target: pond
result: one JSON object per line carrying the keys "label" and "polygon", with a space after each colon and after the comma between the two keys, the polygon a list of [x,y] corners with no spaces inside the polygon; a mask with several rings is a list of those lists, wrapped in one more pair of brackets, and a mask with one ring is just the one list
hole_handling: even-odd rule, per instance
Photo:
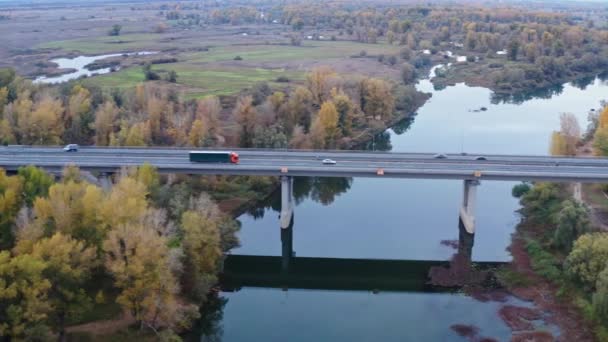
{"label": "pond", "polygon": [[57,64],[59,69],[64,69],[75,70],[73,71],[62,75],[54,76],[40,76],[35,79],[33,83],[40,83],[55,84],[70,81],[84,76],[88,77],[100,74],[105,74],[111,72],[113,68],[102,68],[94,70],[90,70],[86,66],[92,63],[108,58],[122,56],[134,56],[155,54],[158,52],[146,51],[136,52],[110,54],[91,56],[79,56],[72,58],[59,58],[50,60],[50,62]]}

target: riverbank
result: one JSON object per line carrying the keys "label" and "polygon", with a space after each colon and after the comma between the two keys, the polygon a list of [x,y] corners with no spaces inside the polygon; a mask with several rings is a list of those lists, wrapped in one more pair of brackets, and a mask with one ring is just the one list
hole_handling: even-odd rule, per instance
{"label": "riverbank", "polygon": [[521,220],[512,236],[512,241],[509,247],[513,261],[501,271],[499,278],[511,294],[521,299],[532,303],[543,312],[547,321],[559,327],[560,333],[554,340],[561,341],[606,341],[605,329],[594,312],[590,293],[576,280],[568,266],[566,260],[572,252],[559,247],[556,230],[564,228],[556,224],[564,219],[558,219],[566,206],[574,201],[568,186],[544,183],[533,187],[522,195]]}
{"label": "riverbank", "polygon": [[585,72],[574,72],[566,73],[560,77],[549,79],[543,78],[511,80],[505,81],[509,76],[506,67],[510,66],[519,70],[534,70],[535,64],[525,64],[507,61],[503,59],[495,59],[485,58],[475,62],[466,62],[452,63],[446,72],[438,74],[432,81],[434,85],[439,88],[444,88],[448,86],[452,86],[458,83],[464,83],[468,86],[473,87],[482,87],[492,90],[497,97],[514,96],[524,93],[532,93],[562,85],[566,83],[589,78],[594,78],[599,74],[608,72],[608,69],[602,70],[596,70]]}

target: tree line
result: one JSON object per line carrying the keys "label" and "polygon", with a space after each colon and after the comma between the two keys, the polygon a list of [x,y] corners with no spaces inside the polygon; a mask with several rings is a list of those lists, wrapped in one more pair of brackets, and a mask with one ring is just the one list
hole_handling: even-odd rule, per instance
{"label": "tree line", "polygon": [[[215,281],[221,256],[237,242],[234,233],[238,228],[235,222],[223,214],[205,193],[183,199],[176,197],[162,200],[163,193],[171,193],[172,184],[161,181],[154,168],[146,165],[139,168],[123,170],[109,191],[84,181],[77,167],[68,167],[58,182],[43,171],[31,166],[20,169],[17,175],[9,176],[0,170],[0,280],[0,337],[12,340],[46,340],[55,334],[60,340],[66,339],[66,325],[79,321],[83,314],[96,310],[96,305],[108,301],[114,301],[133,318],[140,330],[151,331],[164,340],[175,340],[178,332],[188,329],[199,314],[199,308]],[[111,287],[103,286],[101,279],[111,279]]]}
{"label": "tree line", "polygon": [[219,98],[214,96],[188,101],[184,100],[176,93],[150,82],[138,84],[134,89],[106,91],[76,83],[55,87],[34,84],[18,77],[9,69],[1,70],[7,76],[0,79],[0,144],[32,144],[39,145],[68,143],[93,144],[101,146],[139,146],[162,145],[203,147],[208,146],[230,146],[278,148],[289,147],[339,148],[349,147],[352,139],[373,125],[380,126],[396,117],[397,112],[402,116],[413,111],[422,101],[421,95],[411,86],[397,85],[381,79],[343,76],[327,67],[319,67],[308,74],[305,84],[288,92],[273,91],[267,83],[256,84],[237,98],[234,106],[222,104]]}

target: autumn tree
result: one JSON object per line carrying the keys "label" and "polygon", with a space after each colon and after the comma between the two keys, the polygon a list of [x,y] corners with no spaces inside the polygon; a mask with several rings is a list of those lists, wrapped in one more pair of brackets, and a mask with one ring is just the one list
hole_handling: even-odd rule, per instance
{"label": "autumn tree", "polygon": [[311,114],[313,103],[313,95],[307,88],[301,87],[297,87],[292,93],[287,104],[287,115],[285,127],[294,127],[298,124],[306,133],[309,130],[311,122]]}
{"label": "autumn tree", "polygon": [[68,319],[87,309],[90,299],[84,291],[83,286],[90,276],[92,268],[96,266],[96,251],[94,247],[88,247],[82,242],[56,232],[51,238],[42,239],[34,245],[31,251],[32,256],[44,262],[45,266],[42,274],[51,285],[47,294],[51,309],[48,316],[59,333],[59,340],[63,340],[65,333],[65,327]]}
{"label": "autumn tree", "polygon": [[48,301],[47,294],[52,285],[42,274],[46,267],[46,262],[27,254],[12,257],[8,251],[0,251],[0,336],[9,340],[20,340],[43,341],[49,338],[49,327],[45,324],[52,306]]}
{"label": "autumn tree", "polygon": [[580,127],[576,118],[572,113],[562,113],[560,117],[560,132],[553,132],[551,139],[551,146],[550,151],[552,155],[565,156],[572,156],[576,155],[576,149],[581,137]]}
{"label": "autumn tree", "polygon": [[335,147],[336,140],[339,138],[339,129],[338,125],[339,121],[339,115],[333,102],[327,101],[322,104],[322,105],[315,119],[324,131],[323,135],[325,139],[324,146],[330,148]]}
{"label": "autumn tree", "polygon": [[247,96],[239,99],[235,108],[233,115],[236,119],[239,124],[240,128],[240,145],[243,147],[251,147],[253,143],[254,132],[256,125],[256,111],[253,105],[251,96]]}
{"label": "autumn tree", "polygon": [[352,134],[354,117],[355,117],[355,109],[354,105],[351,100],[344,92],[338,91],[333,91],[331,100],[338,114],[338,126],[343,136],[349,136]]}
{"label": "autumn tree", "polygon": [[141,329],[147,326],[157,330],[159,324],[171,326],[179,316],[179,307],[176,296],[179,290],[178,283],[170,264],[170,252],[166,238],[159,236],[157,232],[138,223],[121,223],[111,230],[103,245],[103,249],[106,254],[105,267],[115,280],[115,286],[120,289],[120,293],[117,297],[117,302],[134,317]]}
{"label": "autumn tree", "polygon": [[215,144],[222,133],[219,121],[219,117],[221,110],[221,105],[218,98],[215,96],[211,96],[197,101],[196,106],[195,120],[200,120],[205,131],[204,143],[203,146],[209,146]]}
{"label": "autumn tree", "polygon": [[12,247],[14,239],[12,229],[12,225],[17,214],[22,205],[23,184],[21,177],[11,177],[7,176],[4,170],[0,169],[0,249],[7,249]]}
{"label": "autumn tree", "polygon": [[392,118],[395,105],[395,100],[392,94],[390,84],[384,80],[371,78],[363,80],[361,85],[362,91],[361,107],[366,115],[384,119]]}
{"label": "autumn tree", "polygon": [[67,128],[64,134],[64,140],[72,142],[85,142],[90,135],[89,126],[92,120],[92,116],[90,114],[92,108],[90,91],[80,85],[77,85],[73,87],[68,100],[67,109],[65,112],[64,124]]}
{"label": "autumn tree", "polygon": [[608,126],[601,126],[597,128],[597,129],[594,135],[593,142],[594,153],[599,156],[608,156]]}
{"label": "autumn tree", "polygon": [[95,120],[93,125],[95,132],[95,141],[96,145],[103,146],[108,146],[110,143],[110,137],[114,130],[118,113],[118,109],[115,105],[113,101],[106,101],[98,107],[95,113]]}
{"label": "autumn tree", "polygon": [[402,64],[401,69],[401,77],[402,79],[405,84],[409,84],[415,81],[416,74],[415,73],[415,67],[410,64],[406,62]]}
{"label": "autumn tree", "polygon": [[331,89],[332,85],[330,80],[337,75],[334,70],[327,66],[321,66],[313,69],[307,76],[307,86],[309,90],[312,95],[313,102],[318,105],[320,105],[327,99],[326,97]]}
{"label": "autumn tree", "polygon": [[220,233],[218,225],[221,218],[221,214],[219,210],[209,197],[204,194],[196,198],[191,198],[188,210],[182,214],[180,227],[183,235],[183,245],[186,258],[189,277],[193,275],[191,290],[195,298],[202,299],[209,290],[215,279],[214,275],[218,265],[222,252],[220,245]]}

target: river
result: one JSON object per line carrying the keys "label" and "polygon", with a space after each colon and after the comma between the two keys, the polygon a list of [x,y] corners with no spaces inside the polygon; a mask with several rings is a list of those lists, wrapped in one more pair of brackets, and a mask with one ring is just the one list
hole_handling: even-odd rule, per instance
{"label": "river", "polygon": [[[474,325],[480,329],[479,335],[501,341],[510,339],[511,331],[496,313],[503,303],[478,301],[464,294],[420,291],[366,291],[330,289],[320,290],[245,286],[233,292],[221,292],[221,315],[216,315],[214,326],[207,328],[202,340],[210,339],[212,335],[226,341],[468,341],[449,327],[454,324]],[[361,179],[347,180],[298,180],[296,184],[297,198],[293,229],[293,249],[296,257],[419,260],[448,260],[454,253],[454,249],[439,242],[459,239],[458,212],[462,194],[462,182],[449,180]],[[458,153],[465,152],[473,156],[495,153],[547,155],[551,130],[559,129],[559,113],[570,112],[576,115],[584,130],[588,112],[608,96],[608,82],[595,78],[518,98],[504,99],[493,96],[491,90],[458,84],[436,91],[428,79],[417,83],[418,90],[432,93],[432,97],[419,111],[411,125],[398,125],[375,140],[375,147],[392,146],[392,151]],[[484,181],[478,189],[477,224],[472,259],[476,261],[509,261],[511,257],[506,249],[517,222],[518,201],[510,195],[514,182]],[[232,255],[281,256],[282,250],[277,208],[277,198],[273,198],[270,205],[241,216],[240,247],[232,251]],[[509,297],[508,302],[520,305],[529,305]],[[555,327],[540,327],[553,331]]]}

